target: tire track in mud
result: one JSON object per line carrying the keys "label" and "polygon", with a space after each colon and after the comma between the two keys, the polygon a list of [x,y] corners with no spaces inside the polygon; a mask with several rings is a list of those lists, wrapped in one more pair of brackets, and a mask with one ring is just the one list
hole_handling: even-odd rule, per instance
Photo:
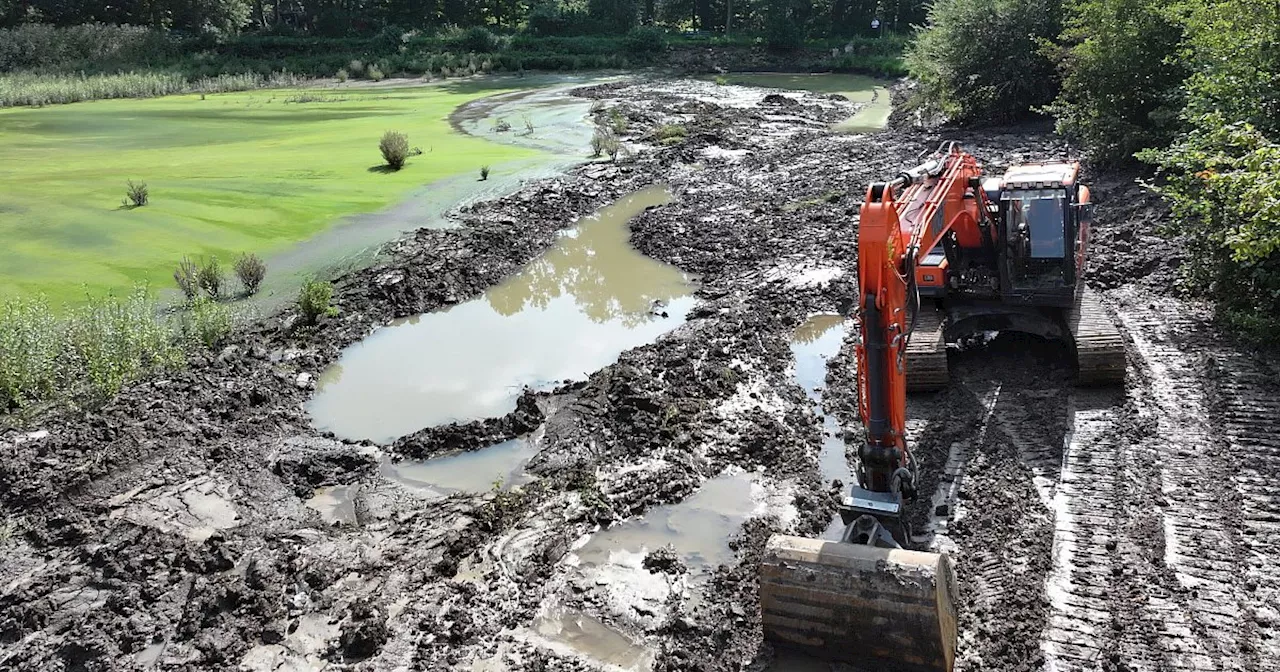
{"label": "tire track in mud", "polygon": [[1054,493],[1053,567],[1046,586],[1050,612],[1042,643],[1047,672],[1061,672],[1095,669],[1106,647],[1112,619],[1112,610],[1108,595],[1114,580],[1112,555],[1125,513],[1123,501],[1124,459],[1113,440],[1118,393],[1088,390],[1074,393],[1069,401],[1070,429],[1065,444],[1060,478]]}
{"label": "tire track in mud", "polygon": [[1236,350],[1219,350],[1210,365],[1215,386],[1214,425],[1225,433],[1231,456],[1239,456],[1239,466],[1226,477],[1234,481],[1239,498],[1239,513],[1245,564],[1242,580],[1245,593],[1244,622],[1240,624],[1241,632],[1254,638],[1242,645],[1260,670],[1280,669],[1280,570],[1280,562],[1275,555],[1280,549],[1280,485],[1275,478],[1280,472],[1280,435],[1276,431],[1280,423],[1280,390],[1276,386],[1274,368],[1261,366]]}
{"label": "tire track in mud", "polygon": [[[1212,397],[1218,377],[1212,375],[1205,351],[1207,326],[1189,307],[1171,299],[1152,300],[1122,289],[1117,294],[1119,319],[1131,340],[1140,385],[1129,390],[1140,420],[1144,420],[1155,430],[1139,437],[1140,446],[1155,454],[1156,501],[1160,514],[1151,566],[1132,567],[1145,580],[1144,601],[1129,606],[1148,613],[1137,618],[1158,626],[1149,650],[1138,652],[1131,664],[1138,669],[1251,671],[1275,668],[1259,666],[1255,629],[1242,626],[1253,609],[1240,576],[1241,559],[1248,559],[1248,573],[1276,574],[1280,567],[1275,558],[1251,556],[1242,540],[1239,495],[1231,482],[1243,465],[1235,463],[1237,454],[1247,464],[1259,464],[1258,456],[1242,454],[1233,446],[1225,446],[1212,419]],[[1253,399],[1257,397],[1236,386],[1228,395],[1231,399]],[[1263,496],[1271,509],[1274,498]]]}

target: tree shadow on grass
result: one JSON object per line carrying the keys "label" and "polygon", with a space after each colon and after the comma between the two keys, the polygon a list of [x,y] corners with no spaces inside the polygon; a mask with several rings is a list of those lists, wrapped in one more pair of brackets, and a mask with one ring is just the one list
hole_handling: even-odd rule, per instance
{"label": "tree shadow on grass", "polygon": [[116,211],[131,211],[145,206],[133,204],[125,203],[120,205],[115,208]]}
{"label": "tree shadow on grass", "polygon": [[383,174],[388,174],[398,172],[398,169],[385,164],[379,164],[368,168],[367,172]]}

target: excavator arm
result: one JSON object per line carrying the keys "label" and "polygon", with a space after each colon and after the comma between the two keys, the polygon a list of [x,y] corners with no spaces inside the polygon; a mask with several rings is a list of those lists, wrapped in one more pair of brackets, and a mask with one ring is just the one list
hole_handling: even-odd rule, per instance
{"label": "excavator arm", "polygon": [[773,643],[868,667],[919,672],[950,672],[954,664],[956,640],[955,583],[948,556],[902,549],[910,535],[902,516],[904,502],[915,497],[916,467],[906,440],[907,350],[921,305],[916,284],[916,267],[922,255],[945,243],[957,226],[972,231],[989,216],[976,161],[951,144],[928,162],[867,190],[858,232],[860,341],[857,347],[859,410],[867,434],[859,452],[858,480],[839,509],[847,526],[839,542],[778,535],[768,541],[760,577],[762,619],[767,638]]}
{"label": "excavator arm", "polygon": [[[989,229],[987,202],[980,187],[981,169],[975,159],[950,142],[931,161],[902,173],[890,182],[870,185],[862,208],[858,235],[859,277],[860,342],[857,348],[859,409],[867,437],[860,451],[859,486],[874,500],[914,499],[915,470],[905,438],[907,381],[906,354],[920,308],[915,269],[922,255],[940,246],[955,230]],[[884,513],[884,506],[878,506],[874,512]]]}

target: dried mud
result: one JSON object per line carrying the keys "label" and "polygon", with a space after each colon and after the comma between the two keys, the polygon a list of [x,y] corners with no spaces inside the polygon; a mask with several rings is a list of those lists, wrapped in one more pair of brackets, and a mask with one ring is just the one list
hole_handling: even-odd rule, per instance
{"label": "dried mud", "polygon": [[[666,672],[768,669],[775,654],[761,637],[754,571],[769,533],[822,534],[836,507],[819,471],[822,420],[792,375],[790,335],[811,313],[847,311],[856,272],[857,207],[866,183],[895,173],[944,140],[958,140],[995,171],[1011,163],[1075,154],[1043,125],[979,131],[908,129],[845,137],[826,130],[855,106],[826,97],[671,80],[610,83],[576,92],[624,112],[632,160],[591,164],[457,213],[458,229],[418,231],[386,247],[377,264],[336,281],[338,315],[306,328],[288,313],[257,323],[179,371],[137,384],[100,409],[50,411],[0,435],[0,668],[13,670],[650,669]],[[1182,250],[1153,231],[1165,213],[1129,174],[1092,173],[1098,210],[1089,280],[1102,289],[1131,346],[1124,390],[1077,391],[1061,345],[1005,335],[951,352],[952,382],[943,392],[911,398],[908,429],[924,474],[921,499],[909,511],[918,546],[952,553],[960,580],[960,670],[1280,670],[1279,489],[1270,480],[1280,462],[1280,401],[1274,356],[1241,350],[1170,288]],[[510,416],[421,431],[385,446],[341,441],[311,429],[303,407],[320,372],[348,346],[393,319],[447,307],[476,296],[535,257],[572,221],[630,192],[666,183],[676,198],[632,221],[632,242],[642,253],[699,275],[698,305],[683,326],[574,384],[524,396]],[[635,562],[582,563],[576,553],[595,532],[667,504],[686,502],[707,480],[728,476],[749,481],[752,508],[723,533],[732,559],[702,573],[675,548],[644,548]],[[538,450],[520,487],[445,496],[383,478],[377,464],[393,457],[421,458],[488,445],[534,429]],[[850,339],[829,365],[823,403],[857,442]],[[330,523],[305,503],[317,487],[348,485],[353,519]],[[675,146],[655,143],[654,130],[663,123],[683,123],[688,136]]]}

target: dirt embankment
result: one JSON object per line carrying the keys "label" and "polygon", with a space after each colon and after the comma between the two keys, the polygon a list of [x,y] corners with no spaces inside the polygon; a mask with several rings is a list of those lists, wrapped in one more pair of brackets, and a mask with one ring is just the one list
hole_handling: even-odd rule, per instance
{"label": "dirt embankment", "polygon": [[[833,136],[826,125],[851,113],[851,105],[822,96],[777,95],[705,82],[614,83],[578,92],[621,110],[636,158],[620,164],[594,164],[460,213],[460,229],[419,231],[388,247],[380,264],[337,281],[338,316],[308,329],[286,315],[263,322],[181,371],[134,387],[100,410],[44,417],[32,428],[0,434],[0,502],[9,532],[0,539],[0,668],[21,670],[228,669],[594,669],[597,665],[553,632],[568,612],[592,619],[585,648],[597,658],[637,651],[643,667],[665,671],[763,669],[773,656],[760,637],[754,567],[770,532],[815,534],[829,522],[835,503],[817,468],[821,425],[791,374],[790,333],[807,315],[845,308],[856,276],[857,207],[865,184],[895,173],[945,140],[959,140],[995,171],[1011,163],[1072,155],[1072,149],[1041,126],[988,131],[893,131],[870,136]],[[934,501],[922,498],[910,512],[922,546],[947,549],[956,557],[961,589],[961,670],[1272,669],[1278,621],[1268,601],[1280,593],[1266,545],[1278,541],[1267,468],[1280,446],[1240,456],[1239,443],[1274,441],[1272,359],[1231,349],[1195,312],[1168,295],[1179,252],[1150,231],[1162,213],[1129,175],[1091,175],[1098,206],[1091,280],[1103,289],[1132,346],[1130,385],[1123,391],[1076,392],[1062,345],[1006,336],[952,353],[953,382],[945,392],[911,399],[909,433]],[[548,248],[560,228],[620,196],[655,183],[668,183],[676,199],[633,220],[632,240],[640,251],[700,276],[699,302],[684,326],[572,385],[526,397],[507,418],[427,430],[385,447],[344,442],[312,430],[302,407],[322,370],[378,324],[471,299]],[[692,495],[724,473],[750,477],[754,506],[732,530],[731,559],[704,578],[668,551],[653,552],[636,566],[585,567],[574,561],[586,535]],[[381,476],[378,464],[391,451],[420,457],[482,446],[541,424],[532,482],[517,490],[444,496],[410,489]],[[856,442],[850,342],[831,364],[825,401]],[[303,503],[316,486],[350,485],[353,519],[332,525]],[[663,146],[650,134],[667,122],[686,126],[685,141]],[[1228,447],[1207,439],[1209,427],[1229,427]]]}

